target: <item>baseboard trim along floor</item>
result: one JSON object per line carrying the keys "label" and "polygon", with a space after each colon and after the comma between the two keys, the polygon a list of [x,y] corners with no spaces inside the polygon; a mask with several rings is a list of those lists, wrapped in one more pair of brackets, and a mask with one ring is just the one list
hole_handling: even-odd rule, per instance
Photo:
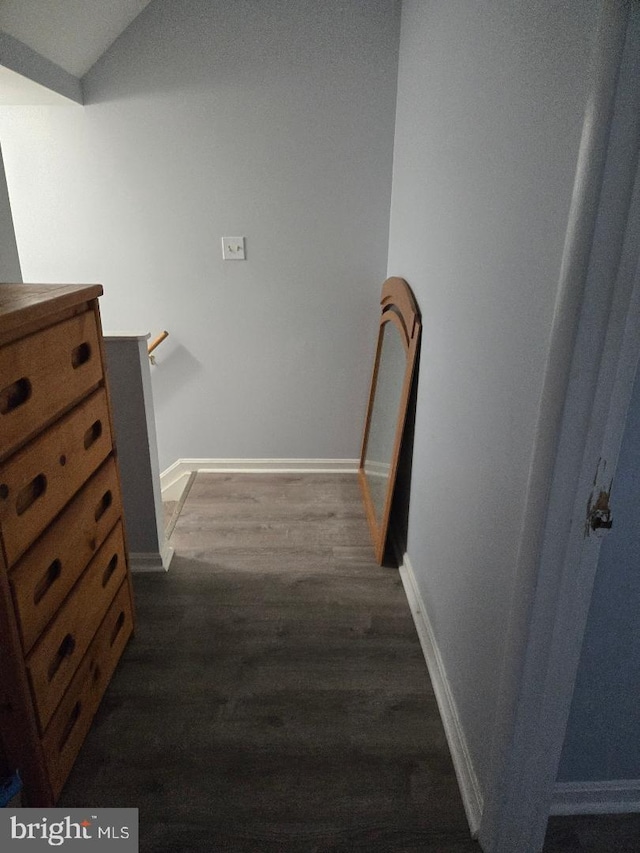
{"label": "baseboard trim along floor", "polygon": [[129,552],[129,563],[131,571],[136,573],[168,571],[172,559],[174,555],[174,548],[166,541],[165,541],[160,552]]}
{"label": "baseboard trim along floor", "polygon": [[472,837],[477,837],[483,808],[483,800],[478,780],[472,763],[447,676],[427,613],[421,598],[409,556],[405,554],[399,570],[430,676],[444,727]]}
{"label": "baseboard trim along floor", "polygon": [[193,472],[220,473],[224,472],[245,473],[284,473],[288,472],[309,473],[356,473],[359,465],[359,459],[319,459],[293,458],[281,459],[277,458],[245,459],[183,458],[177,460],[161,474],[161,488],[163,500],[179,500]]}
{"label": "baseboard trim along floor", "polygon": [[640,812],[640,778],[630,780],[617,780],[574,782],[557,782],[555,787],[554,796],[550,810],[551,815],[606,814]]}

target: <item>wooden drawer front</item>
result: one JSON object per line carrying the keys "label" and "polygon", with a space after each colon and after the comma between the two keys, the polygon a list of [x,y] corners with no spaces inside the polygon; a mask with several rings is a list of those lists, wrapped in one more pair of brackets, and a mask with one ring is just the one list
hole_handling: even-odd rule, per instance
{"label": "wooden drawer front", "polygon": [[126,580],[121,586],[112,604],[51,721],[43,737],[43,742],[54,799],[58,797],[88,731],[99,704],[133,629],[133,624],[128,584]]}
{"label": "wooden drawer front", "polygon": [[112,443],[105,390],[99,389],[69,414],[58,421],[44,433],[8,460],[0,469],[0,526],[7,563],[11,566],[73,496],[111,451]]}
{"label": "wooden drawer front", "polygon": [[10,582],[25,654],[29,651],[42,631],[54,615],[71,589],[118,519],[121,513],[121,500],[115,462],[111,457],[73,499],[60,516],[27,552],[11,571]]}
{"label": "wooden drawer front", "polygon": [[27,658],[27,665],[35,704],[41,726],[45,728],[73,676],[113,598],[115,593],[126,574],[126,562],[121,522],[118,523],[88,567],[50,625],[40,638]]}
{"label": "wooden drawer front", "polygon": [[29,436],[39,431],[40,427],[81,397],[101,380],[103,374],[95,315],[93,311],[86,311],[77,316],[0,348],[0,457],[4,456]]}

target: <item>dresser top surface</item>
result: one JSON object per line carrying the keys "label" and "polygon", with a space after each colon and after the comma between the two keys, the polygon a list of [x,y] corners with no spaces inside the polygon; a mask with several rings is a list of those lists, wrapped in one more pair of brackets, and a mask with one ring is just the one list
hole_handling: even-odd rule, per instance
{"label": "dresser top surface", "polygon": [[0,344],[4,335],[25,324],[40,320],[45,321],[48,316],[96,298],[102,294],[103,288],[98,284],[76,284],[72,285],[50,284],[18,284],[0,283]]}

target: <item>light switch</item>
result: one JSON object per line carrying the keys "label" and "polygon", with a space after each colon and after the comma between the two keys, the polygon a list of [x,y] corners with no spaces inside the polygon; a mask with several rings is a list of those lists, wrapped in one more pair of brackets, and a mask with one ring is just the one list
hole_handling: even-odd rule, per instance
{"label": "light switch", "polygon": [[224,260],[245,260],[245,237],[222,237],[222,255]]}

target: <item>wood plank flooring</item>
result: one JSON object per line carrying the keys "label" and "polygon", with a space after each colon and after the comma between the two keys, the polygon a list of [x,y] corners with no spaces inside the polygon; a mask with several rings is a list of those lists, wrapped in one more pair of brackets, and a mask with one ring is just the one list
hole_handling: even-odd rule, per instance
{"label": "wood plank flooring", "polygon": [[431,685],[397,571],[375,565],[357,483],[354,475],[200,475],[196,477],[173,532],[174,560],[169,574],[135,576],[137,628],[62,797],[62,805],[139,806],[142,851],[221,851],[273,853],[364,851],[479,853],[480,847],[471,840]]}
{"label": "wood plank flooring", "polygon": [[[178,516],[171,519],[176,554],[169,574],[134,575],[138,625],[62,796],[60,806],[135,806],[140,808],[140,851],[206,853],[481,853],[469,832],[434,695],[397,570],[375,566],[356,478],[352,475],[198,474]],[[544,853],[632,851],[628,821],[613,835],[570,818],[553,818]]]}
{"label": "wood plank flooring", "polygon": [[549,820],[543,853],[638,853],[640,849],[640,814],[552,816]]}

